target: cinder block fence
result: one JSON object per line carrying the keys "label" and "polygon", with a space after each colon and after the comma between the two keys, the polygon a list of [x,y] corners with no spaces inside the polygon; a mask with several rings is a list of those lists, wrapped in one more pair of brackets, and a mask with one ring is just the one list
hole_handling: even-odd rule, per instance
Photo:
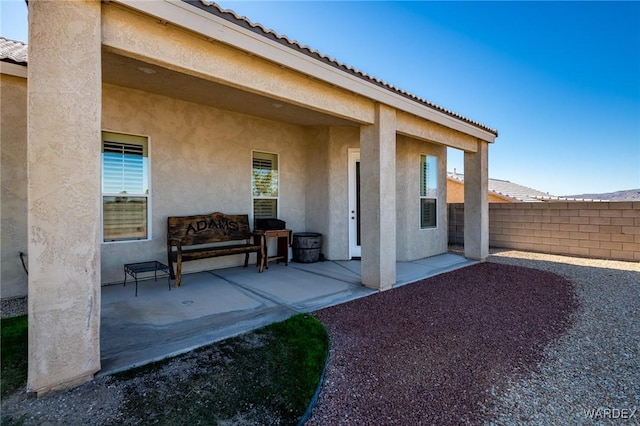
{"label": "cinder block fence", "polygon": [[[529,251],[618,260],[640,261],[640,202],[542,202],[538,203],[493,203],[489,205],[489,238],[491,247],[508,248]],[[463,244],[464,216],[464,204],[448,204],[449,242],[455,244]]]}

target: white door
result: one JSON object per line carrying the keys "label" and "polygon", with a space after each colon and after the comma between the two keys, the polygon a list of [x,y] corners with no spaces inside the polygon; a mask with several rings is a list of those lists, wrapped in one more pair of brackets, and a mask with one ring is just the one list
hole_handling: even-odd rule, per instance
{"label": "white door", "polygon": [[348,154],[349,174],[349,254],[351,258],[361,258],[361,253],[360,206],[360,151],[356,149],[350,149]]}

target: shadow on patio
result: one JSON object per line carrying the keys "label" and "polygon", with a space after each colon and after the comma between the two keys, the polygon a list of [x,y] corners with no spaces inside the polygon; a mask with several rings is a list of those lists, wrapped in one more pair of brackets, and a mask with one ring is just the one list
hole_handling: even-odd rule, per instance
{"label": "shadow on patio", "polygon": [[[115,285],[102,287],[101,336],[101,376],[113,373],[172,356],[285,319],[296,313],[313,311],[366,296],[377,292],[362,285],[360,278],[360,261],[327,261],[307,264],[291,263],[287,266],[273,263],[261,275],[253,268],[240,267],[208,271],[183,275],[182,287],[169,290],[166,278],[159,278],[157,282],[146,280],[139,282],[138,297],[134,297],[136,285],[130,280],[127,286]],[[448,253],[411,262],[398,262],[396,287],[476,263],[456,254]]]}

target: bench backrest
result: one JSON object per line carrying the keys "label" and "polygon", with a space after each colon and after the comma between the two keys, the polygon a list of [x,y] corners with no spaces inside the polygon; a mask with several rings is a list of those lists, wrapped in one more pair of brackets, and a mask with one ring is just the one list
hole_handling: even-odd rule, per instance
{"label": "bench backrest", "polygon": [[249,239],[251,235],[249,224],[248,215],[228,215],[218,212],[210,214],[191,216],[172,216],[168,217],[167,241],[169,245],[173,245],[171,240],[176,240],[180,241],[182,245],[186,246],[210,243]]}

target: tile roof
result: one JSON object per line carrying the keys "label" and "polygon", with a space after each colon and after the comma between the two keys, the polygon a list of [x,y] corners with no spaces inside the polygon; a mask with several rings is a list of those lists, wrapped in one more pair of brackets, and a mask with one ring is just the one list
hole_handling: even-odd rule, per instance
{"label": "tile roof", "polygon": [[393,92],[435,110],[467,123],[498,136],[498,131],[432,103],[424,99],[412,94],[345,64],[320,52],[300,43],[265,27],[258,23],[254,23],[244,16],[238,16],[233,10],[223,9],[213,1],[203,0],[181,0],[184,2],[190,4],[258,34],[298,51],[334,67],[370,82],[378,86]]}
{"label": "tile roof", "polygon": [[20,65],[27,65],[28,55],[28,51],[27,44],[21,42],[8,39],[4,37],[0,36],[0,61],[12,63]]}
{"label": "tile roof", "polygon": [[[507,197],[522,202],[540,202],[554,199],[557,200],[561,200],[561,197],[556,197],[545,192],[540,191],[521,185],[513,183],[509,181],[489,178],[488,183],[488,188],[490,192],[500,196]],[[464,183],[464,175],[459,173],[451,172],[447,172],[447,178],[463,183]]]}

